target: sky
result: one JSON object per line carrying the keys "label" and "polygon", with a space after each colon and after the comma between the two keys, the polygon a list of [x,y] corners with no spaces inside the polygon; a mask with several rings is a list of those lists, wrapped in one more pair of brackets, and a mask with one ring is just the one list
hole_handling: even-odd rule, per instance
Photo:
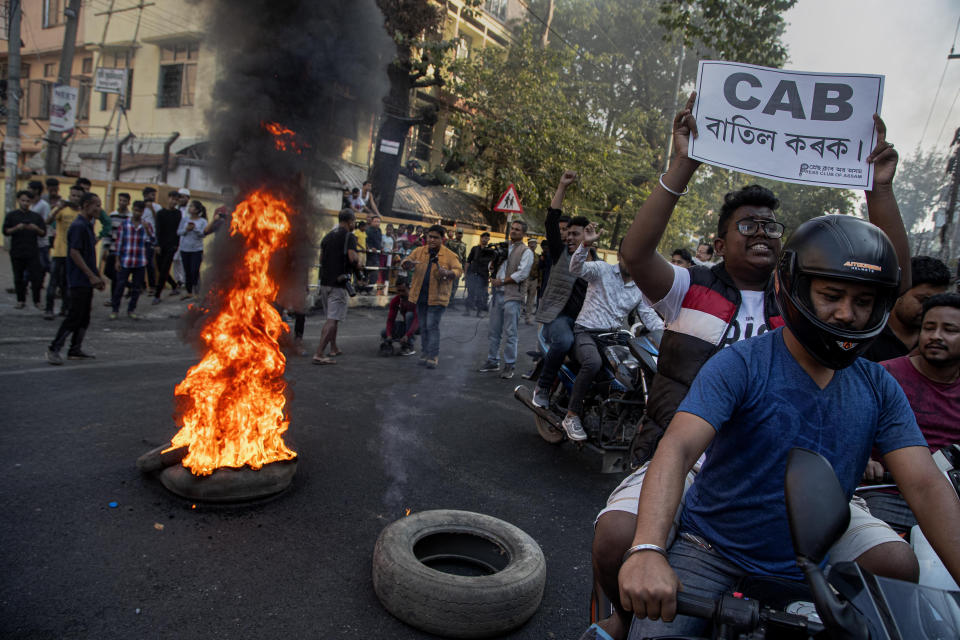
{"label": "sky", "polygon": [[[881,74],[885,76],[882,115],[888,129],[888,138],[903,155],[911,154],[922,141],[925,151],[935,146],[940,152],[947,152],[954,132],[960,125],[960,58],[948,62],[947,57],[953,45],[960,54],[960,39],[954,40],[960,14],[960,2],[952,0],[800,0],[784,17],[788,25],[783,39],[789,50],[789,60],[784,68],[804,71]],[[938,85],[943,74],[943,83],[937,96]]]}

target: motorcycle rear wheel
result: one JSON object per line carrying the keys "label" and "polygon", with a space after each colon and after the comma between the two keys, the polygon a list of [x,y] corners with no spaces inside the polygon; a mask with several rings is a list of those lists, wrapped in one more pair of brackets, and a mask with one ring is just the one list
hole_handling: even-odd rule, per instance
{"label": "motorcycle rear wheel", "polygon": [[564,431],[553,426],[550,422],[538,415],[534,415],[538,434],[547,442],[553,444],[560,444],[566,437]]}

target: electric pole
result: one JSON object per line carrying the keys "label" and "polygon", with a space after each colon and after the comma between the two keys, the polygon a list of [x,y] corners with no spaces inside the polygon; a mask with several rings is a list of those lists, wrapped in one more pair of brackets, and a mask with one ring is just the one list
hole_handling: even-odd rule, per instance
{"label": "electric pole", "polygon": [[19,160],[20,144],[20,112],[21,78],[20,34],[21,18],[21,0],[9,0],[8,46],[7,107],[7,121],[6,138],[4,143],[5,157],[5,211],[11,211],[15,208],[15,198]]}
{"label": "electric pole", "polygon": [[951,175],[951,181],[948,193],[948,202],[944,217],[944,223],[940,230],[940,257],[945,263],[950,259],[951,247],[953,236],[954,217],[958,201],[958,190],[960,190],[960,129],[956,130],[952,143],[953,153],[947,165],[947,173]]}
{"label": "electric pole", "polygon": [[[64,11],[66,19],[63,48],[61,54],[57,85],[69,85],[71,76],[81,0],[69,0],[69,4]],[[61,160],[62,132],[49,130],[46,138],[47,144],[45,163],[45,171],[47,175],[61,175]]]}

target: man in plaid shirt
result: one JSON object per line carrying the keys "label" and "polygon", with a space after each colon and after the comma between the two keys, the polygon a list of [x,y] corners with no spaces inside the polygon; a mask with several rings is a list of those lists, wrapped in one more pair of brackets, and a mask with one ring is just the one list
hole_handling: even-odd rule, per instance
{"label": "man in plaid shirt", "polygon": [[112,297],[112,308],[111,319],[117,319],[125,285],[132,275],[131,293],[127,315],[133,319],[138,319],[135,310],[140,293],[144,286],[145,271],[148,261],[147,251],[148,243],[154,243],[154,232],[152,227],[142,219],[146,204],[142,201],[133,202],[131,217],[124,221],[117,236],[116,244],[114,248],[115,266],[117,277]]}

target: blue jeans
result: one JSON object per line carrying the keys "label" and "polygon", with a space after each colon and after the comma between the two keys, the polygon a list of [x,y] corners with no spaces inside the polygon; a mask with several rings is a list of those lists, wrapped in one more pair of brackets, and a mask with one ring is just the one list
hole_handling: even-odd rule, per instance
{"label": "blue jeans", "polygon": [[567,353],[572,349],[574,342],[574,336],[573,329],[575,318],[560,314],[544,327],[544,336],[548,344],[547,352],[544,356],[542,372],[538,381],[538,388],[550,390]]}
{"label": "blue jeans", "polygon": [[[402,318],[398,315],[395,319],[392,327],[390,339],[393,340],[403,340],[408,329],[412,324],[415,316],[413,311],[403,313]],[[381,339],[387,339],[387,333],[386,328],[381,331]]]}
{"label": "blue jeans", "polygon": [[499,362],[499,354],[502,336],[504,340],[503,353],[504,363],[511,366],[515,364],[517,358],[518,342],[518,325],[522,304],[520,300],[513,300],[505,301],[502,289],[496,289],[491,299],[489,322],[489,343],[488,362]]}
{"label": "blue jeans", "polygon": [[111,303],[113,312],[117,313],[119,310],[126,283],[132,277],[131,294],[128,305],[128,314],[135,311],[140,294],[144,287],[145,266],[127,268],[122,267],[117,272],[113,282]]}
{"label": "blue jeans", "polygon": [[439,331],[440,321],[446,307],[438,305],[428,305],[425,303],[418,303],[417,308],[417,312],[421,337],[421,353],[428,358],[434,358],[438,357],[440,336]]}
{"label": "blue jeans", "polygon": [[[708,549],[689,540],[681,533],[668,550],[669,562],[681,582],[686,593],[709,598],[716,598],[731,591],[739,579],[747,573],[712,549]],[[677,616],[672,622],[666,623],[661,620],[638,619],[634,618],[630,629],[629,640],[638,640],[662,636],[695,636],[708,635],[710,621],[686,616]]]}

